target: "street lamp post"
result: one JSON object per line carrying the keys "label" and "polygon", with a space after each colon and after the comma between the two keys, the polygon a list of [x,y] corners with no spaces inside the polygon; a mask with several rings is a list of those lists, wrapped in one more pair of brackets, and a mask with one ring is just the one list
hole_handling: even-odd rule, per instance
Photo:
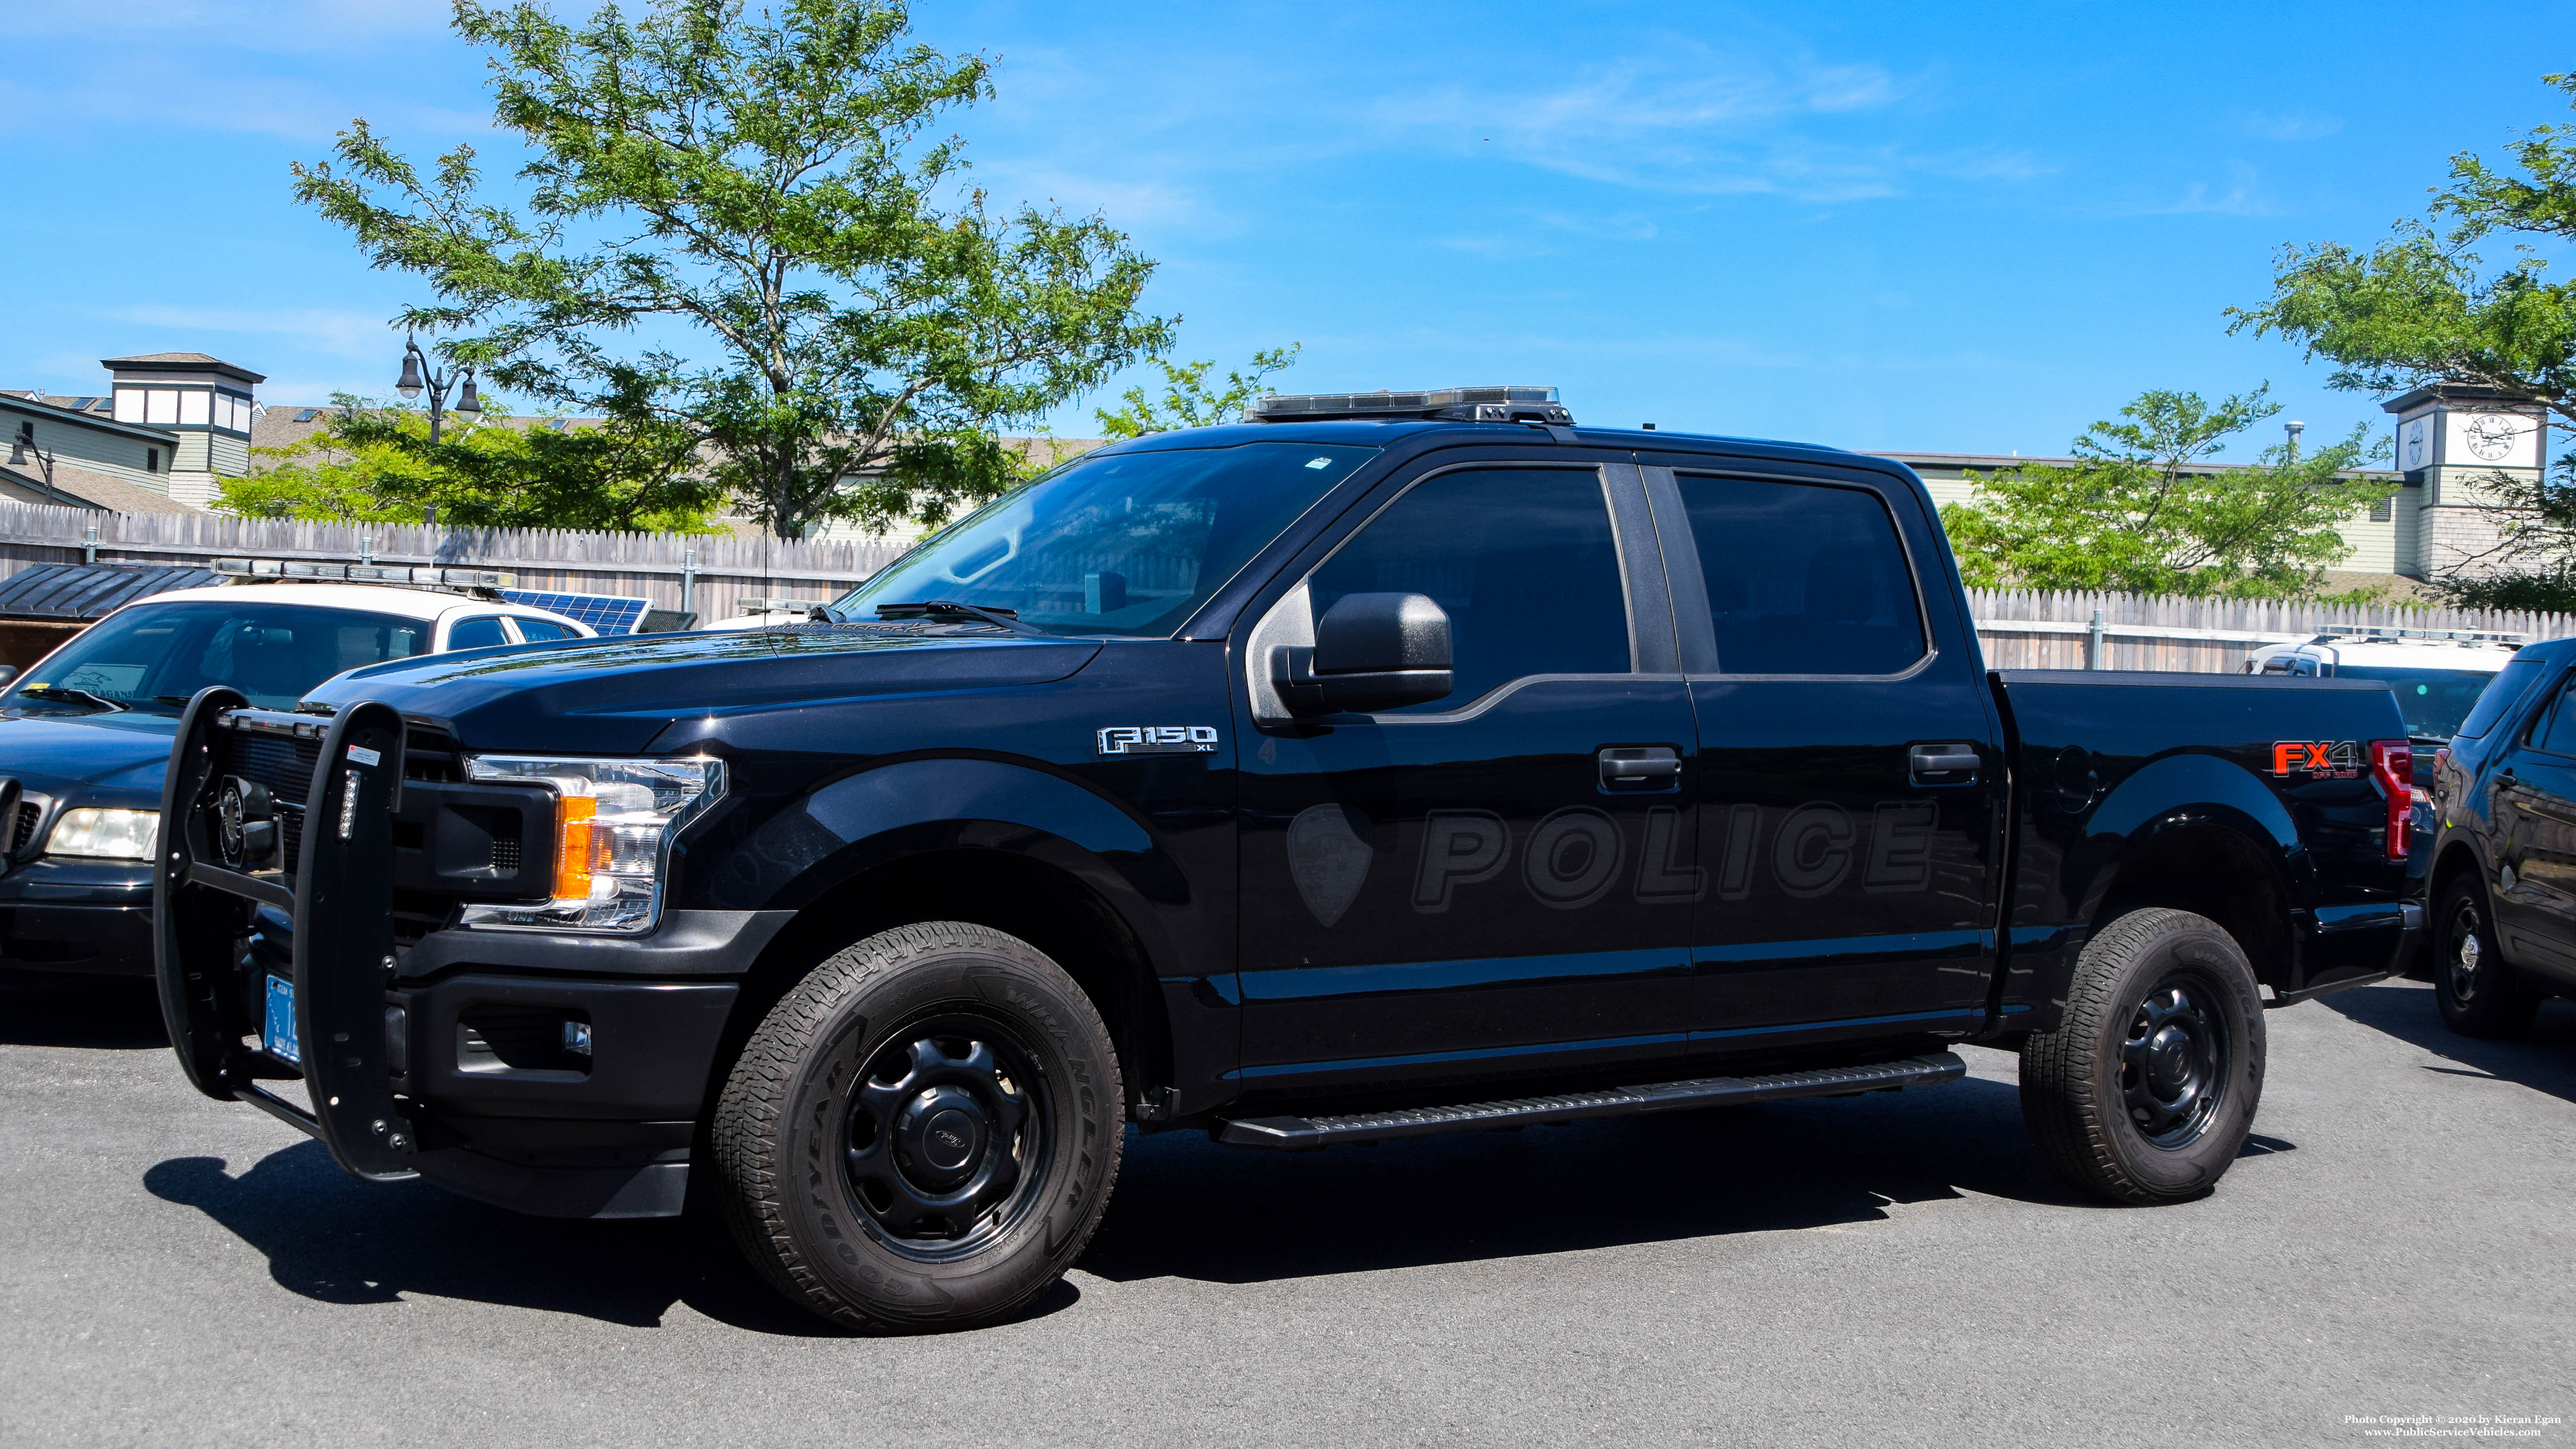
{"label": "street lamp post", "polygon": [[43,490],[49,503],[59,505],[61,501],[54,487],[55,453],[36,446],[33,437],[33,423],[23,423],[19,433],[13,436],[8,463],[13,466],[24,467],[33,459],[40,469]]}
{"label": "street lamp post", "polygon": [[443,372],[434,368],[414,338],[408,335],[397,390],[405,400],[417,400],[425,390],[429,396],[430,441],[434,444],[439,440],[449,392],[462,383],[454,410],[470,427],[483,413],[473,369],[465,368],[460,375],[453,367]]}

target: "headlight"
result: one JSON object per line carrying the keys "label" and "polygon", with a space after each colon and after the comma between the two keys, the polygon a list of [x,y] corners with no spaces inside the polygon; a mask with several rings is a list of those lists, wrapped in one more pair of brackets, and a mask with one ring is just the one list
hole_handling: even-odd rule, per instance
{"label": "headlight", "polygon": [[556,794],[551,900],[538,904],[469,904],[463,908],[463,923],[625,933],[649,931],[656,921],[672,842],[680,830],[723,793],[722,761],[706,757],[626,760],[469,755],[465,761],[469,779],[544,785]]}
{"label": "headlight", "polygon": [[45,853],[57,856],[112,859],[149,860],[156,854],[159,813],[153,810],[80,808],[63,812],[47,838]]}

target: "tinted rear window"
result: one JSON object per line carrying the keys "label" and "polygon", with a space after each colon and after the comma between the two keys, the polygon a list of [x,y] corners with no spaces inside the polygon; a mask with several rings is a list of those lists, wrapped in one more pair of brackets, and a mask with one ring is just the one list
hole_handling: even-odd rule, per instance
{"label": "tinted rear window", "polygon": [[2462,721],[2496,676],[2485,671],[2450,670],[2373,666],[2339,665],[2334,672],[2338,678],[2385,680],[2396,698],[2411,738],[2448,740],[2458,733]]}
{"label": "tinted rear window", "polygon": [[2517,657],[2509,662],[2484,689],[2473,708],[2457,730],[2458,738],[2482,738],[2528,691],[2542,673],[2544,666],[2536,659]]}

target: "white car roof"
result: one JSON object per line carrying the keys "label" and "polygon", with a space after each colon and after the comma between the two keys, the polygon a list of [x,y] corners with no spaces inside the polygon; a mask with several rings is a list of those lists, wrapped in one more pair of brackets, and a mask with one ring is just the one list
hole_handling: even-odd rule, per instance
{"label": "white car roof", "polygon": [[472,612],[544,617],[573,625],[587,634],[594,631],[565,616],[531,606],[475,598],[442,591],[363,584],[280,584],[216,585],[171,591],[135,600],[128,608],[165,602],[209,601],[240,602],[255,598],[258,602],[296,606],[356,609],[433,622],[451,613]]}
{"label": "white car roof", "polygon": [[2271,647],[2257,652],[2259,659],[2297,653],[2332,659],[2339,665],[2494,673],[2501,670],[2521,646],[2509,643],[2474,643],[2450,640],[2366,639],[2340,638]]}

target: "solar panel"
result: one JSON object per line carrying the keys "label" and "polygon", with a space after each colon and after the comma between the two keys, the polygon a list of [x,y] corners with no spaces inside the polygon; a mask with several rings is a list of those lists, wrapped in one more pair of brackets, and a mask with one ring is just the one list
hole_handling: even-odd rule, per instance
{"label": "solar panel", "polygon": [[653,603],[649,598],[549,592],[517,589],[501,589],[501,597],[511,603],[547,610],[576,620],[590,626],[602,635],[632,634]]}

